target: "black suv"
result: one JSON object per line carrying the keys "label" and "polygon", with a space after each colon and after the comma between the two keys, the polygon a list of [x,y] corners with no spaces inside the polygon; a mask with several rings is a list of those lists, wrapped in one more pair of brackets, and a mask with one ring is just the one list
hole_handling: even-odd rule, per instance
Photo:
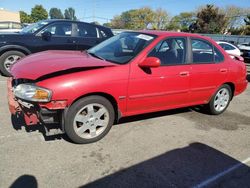
{"label": "black suv", "polygon": [[38,52],[46,50],[85,50],[113,36],[112,31],[108,28],[101,26],[78,21],[60,20],[45,20],[33,24],[28,26],[18,33],[0,34],[0,71],[3,75],[7,76],[11,76],[9,71],[11,66],[19,59],[27,55]]}

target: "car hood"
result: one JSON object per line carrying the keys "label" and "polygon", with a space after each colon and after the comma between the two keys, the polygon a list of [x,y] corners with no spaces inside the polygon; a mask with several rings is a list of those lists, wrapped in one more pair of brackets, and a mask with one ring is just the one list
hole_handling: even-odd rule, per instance
{"label": "car hood", "polygon": [[112,66],[117,65],[106,61],[95,58],[85,52],[75,51],[47,51],[34,54],[22,59],[12,66],[11,73],[15,79],[21,78],[26,79],[35,80],[41,77],[55,73],[70,70],[74,70],[78,71],[79,69],[92,68]]}

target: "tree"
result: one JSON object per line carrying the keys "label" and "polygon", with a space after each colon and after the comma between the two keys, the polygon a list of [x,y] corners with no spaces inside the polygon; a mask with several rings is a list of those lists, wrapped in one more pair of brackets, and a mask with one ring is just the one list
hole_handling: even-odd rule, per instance
{"label": "tree", "polygon": [[103,26],[106,27],[112,28],[112,24],[109,22],[105,23],[103,23]]}
{"label": "tree", "polygon": [[49,18],[48,17],[48,11],[47,13],[46,9],[44,9],[42,5],[36,5],[34,6],[36,7],[32,8],[31,13],[31,17],[34,22],[35,22]]}
{"label": "tree", "polygon": [[153,28],[156,29],[162,30],[165,29],[168,23],[167,23],[169,20],[169,15],[164,9],[160,8],[159,8],[154,12],[153,19]]}
{"label": "tree", "polygon": [[244,19],[246,26],[244,28],[243,34],[246,35],[250,35],[250,15],[249,13],[245,19]]}
{"label": "tree", "polygon": [[147,29],[150,24],[153,25],[154,21],[154,12],[151,8],[147,7],[143,7],[145,8],[136,9],[132,9],[121,13],[123,14],[116,16],[111,20],[111,24],[113,28],[120,29],[118,28],[129,29]]}
{"label": "tree", "polygon": [[226,28],[229,30],[233,28],[237,28],[241,27],[244,23],[244,16],[247,12],[248,11],[247,9],[235,6],[227,6],[226,8],[221,11],[225,14],[226,20]]}
{"label": "tree", "polygon": [[125,22],[126,21],[122,20],[122,16],[118,15],[117,15],[112,18],[114,19],[112,19],[110,24],[112,28],[118,29],[122,29],[127,28],[125,26]]}
{"label": "tree", "polygon": [[20,11],[19,13],[20,15],[20,19],[21,23],[33,23],[33,21],[30,15],[29,15],[25,12],[24,11]]}
{"label": "tree", "polygon": [[135,13],[136,13],[135,16],[139,19],[135,19],[135,20],[139,25],[138,29],[147,29],[149,25],[149,24],[153,24],[154,22],[154,17],[155,13],[152,9],[148,7],[146,7],[138,9]]}
{"label": "tree", "polygon": [[51,8],[49,12],[50,18],[53,19],[64,19],[64,17],[60,9],[56,8]]}
{"label": "tree", "polygon": [[65,9],[64,15],[65,19],[73,20],[77,20],[77,17],[75,15],[75,9],[74,9],[71,7],[67,9]]}
{"label": "tree", "polygon": [[219,9],[213,5],[206,5],[206,7],[200,10],[197,14],[197,23],[196,21],[197,27],[197,32],[202,33],[221,33],[224,31],[226,23],[225,14],[221,13],[219,13]]}
{"label": "tree", "polygon": [[193,12],[183,12],[178,15],[173,17],[170,22],[168,26],[167,27],[168,30],[180,30],[185,32],[189,31],[189,27],[196,21],[195,13]]}

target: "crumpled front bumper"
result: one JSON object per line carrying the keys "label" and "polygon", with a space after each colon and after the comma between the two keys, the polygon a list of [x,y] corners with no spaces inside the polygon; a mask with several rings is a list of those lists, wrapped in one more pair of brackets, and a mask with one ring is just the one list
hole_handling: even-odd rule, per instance
{"label": "crumpled front bumper", "polygon": [[[27,108],[26,104],[27,105],[29,106],[29,103],[27,103],[23,101],[20,100],[18,103],[17,99],[14,96],[12,89],[12,78],[8,78],[7,82],[8,96],[9,111],[10,111],[12,115],[19,115],[20,117],[23,116],[26,124],[27,126],[31,125],[35,125],[40,124],[39,115],[37,111],[30,105],[30,108]],[[21,103],[23,104],[20,104]]]}

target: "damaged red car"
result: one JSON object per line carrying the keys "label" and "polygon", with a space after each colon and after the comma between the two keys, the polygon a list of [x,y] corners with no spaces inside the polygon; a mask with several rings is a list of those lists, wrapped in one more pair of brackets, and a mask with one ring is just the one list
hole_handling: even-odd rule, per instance
{"label": "damaged red car", "polygon": [[48,51],[34,54],[23,59],[13,66],[11,70],[12,78],[8,80],[10,110],[12,114],[22,114],[28,127],[37,124],[46,128],[48,136],[56,124],[61,133],[66,133],[71,140],[77,143],[88,143],[98,141],[108,133],[113,124],[122,117],[176,108],[199,105],[206,109],[211,114],[218,115],[225,111],[233,97],[243,92],[247,88],[246,67],[241,57],[232,58],[218,45],[211,39],[194,34],[185,33],[150,31],[125,32],[113,37],[86,51]]}

